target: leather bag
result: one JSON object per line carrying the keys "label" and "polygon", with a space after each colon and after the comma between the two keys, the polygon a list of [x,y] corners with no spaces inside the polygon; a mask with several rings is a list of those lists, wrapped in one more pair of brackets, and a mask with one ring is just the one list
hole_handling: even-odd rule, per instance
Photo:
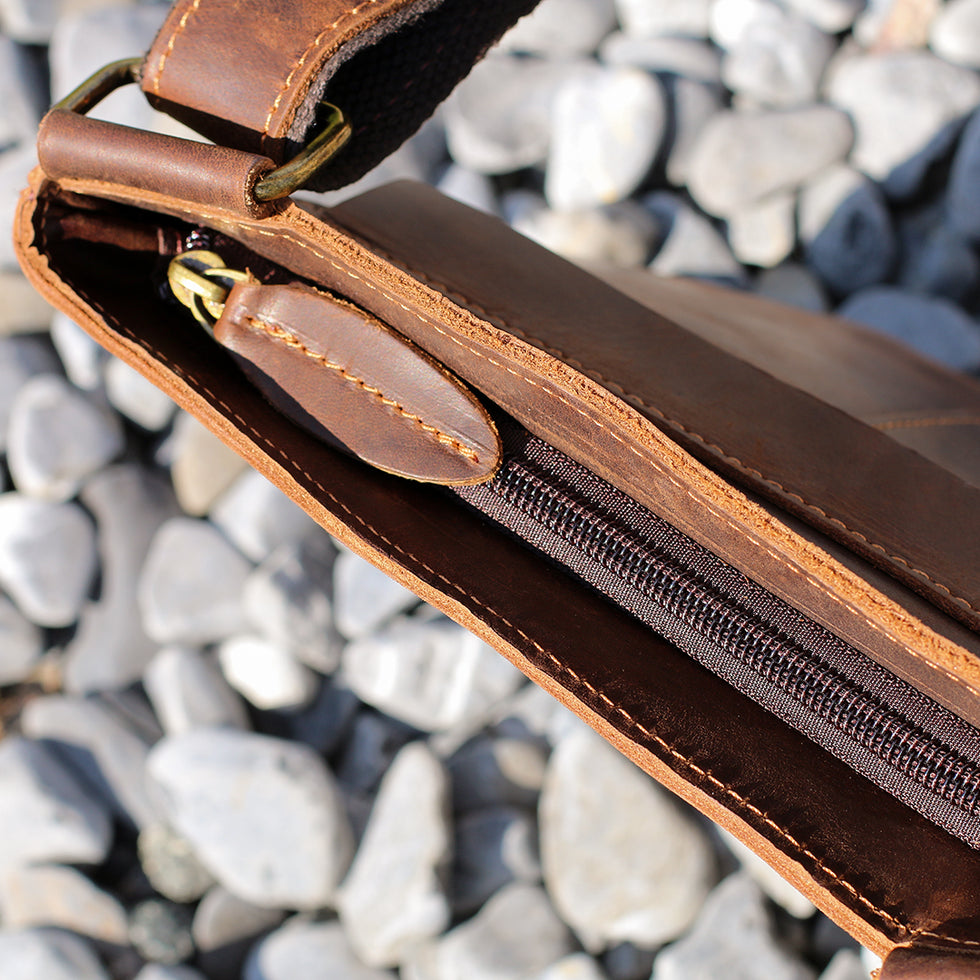
{"label": "leather bag", "polygon": [[[41,293],[218,434],[340,540],[490,643],[657,779],[743,840],[885,963],[880,977],[980,977],[980,516],[980,387],[882,338],[838,321],[696,283],[611,271],[606,283],[546,252],[498,222],[415,184],[394,184],[326,209],[276,195],[297,182],[321,191],[353,182],[414,131],[479,56],[534,0],[474,4],[459,0],[178,0],[146,58],[110,69],[49,113],[39,132],[39,166],[21,200],[15,233],[23,268]],[[214,142],[210,145],[127,129],[84,114],[102,95],[125,79],[137,81],[150,101]],[[310,176],[304,171],[314,135],[349,144]],[[327,98],[352,121],[349,133],[321,104]],[[175,276],[187,309],[170,294]]]}

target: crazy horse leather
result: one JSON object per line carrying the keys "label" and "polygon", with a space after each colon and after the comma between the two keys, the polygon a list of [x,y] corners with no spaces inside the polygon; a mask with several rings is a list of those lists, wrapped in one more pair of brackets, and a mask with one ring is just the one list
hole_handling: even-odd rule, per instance
{"label": "crazy horse leather", "polygon": [[[141,183],[112,158],[113,132],[98,130],[103,161],[74,171],[59,122],[42,131],[41,161],[57,172],[36,172],[18,211],[17,244],[26,272],[44,294],[213,429],[344,542],[491,643],[655,777],[743,839],[862,943],[886,958],[882,978],[980,976],[980,855],[865,780],[587,588],[467,512],[440,488],[399,479],[332,449],[278,412],[180,308],[157,301],[156,283],[188,231],[202,224],[262,261],[342,297],[408,339],[530,429],[680,526],[777,594],[793,597],[808,614],[976,723],[980,652],[969,606],[976,606],[977,473],[944,437],[976,423],[978,388],[861,331],[832,327],[833,361],[800,359],[813,323],[804,315],[753,299],[743,303],[695,286],[664,284],[636,301],[524,241],[501,224],[411,185],[395,185],[326,211],[285,203],[258,215],[243,194],[206,196],[209,173],[195,177],[188,200],[166,191],[166,159]],[[199,87],[187,96],[180,73],[199,74],[205,54],[178,56],[184,42],[197,36],[203,53],[209,34],[222,75],[232,73],[232,49],[254,60],[259,40],[235,34],[235,23],[258,24],[263,3],[179,3],[149,57],[166,97],[192,103],[184,118],[219,119],[227,107]],[[316,24],[300,18],[287,55],[249,109],[236,116],[234,91],[223,141],[235,151],[266,153],[260,106],[273,90],[300,115],[309,91],[296,82],[346,16],[353,25],[364,9],[296,3]],[[785,326],[785,346],[748,342],[742,357],[737,333]],[[839,363],[858,379],[864,361],[871,377],[863,395],[833,380]],[[905,485],[889,495],[861,463],[862,453]],[[268,131],[269,160],[291,152],[283,126]],[[891,425],[914,419],[953,419],[956,424]],[[736,412],[720,392],[741,392]],[[437,36],[454,37],[450,16]],[[807,382],[801,363],[818,364]],[[377,3],[380,17],[399,5]]]}

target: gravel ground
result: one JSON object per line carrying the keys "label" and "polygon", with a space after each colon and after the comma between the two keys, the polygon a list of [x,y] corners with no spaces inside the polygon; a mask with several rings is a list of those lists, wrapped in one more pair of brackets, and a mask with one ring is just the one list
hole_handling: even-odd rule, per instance
{"label": "gravel ground", "polygon": [[[674,800],[480,642],[346,551],[190,418],[29,292],[3,240],[0,264],[0,725],[0,970],[5,980],[375,980],[697,980],[722,976],[782,980],[865,980],[875,961],[736,843]],[[812,309],[839,310],[966,372],[980,369],[980,195],[980,0],[545,0],[468,79],[424,131],[360,186],[406,175],[430,182],[577,262],[600,261],[716,280]],[[33,161],[32,136],[42,108],[106,61],[144,51],[167,8],[157,3],[0,0],[0,213],[6,217]],[[127,91],[106,104],[106,116],[146,128],[170,126]]]}

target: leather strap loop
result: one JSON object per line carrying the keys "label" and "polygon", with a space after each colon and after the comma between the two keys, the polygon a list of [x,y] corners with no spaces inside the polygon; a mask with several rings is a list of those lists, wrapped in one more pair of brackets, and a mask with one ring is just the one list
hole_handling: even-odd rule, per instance
{"label": "leather strap loop", "polygon": [[152,103],[220,145],[264,155],[279,163],[293,155],[316,129],[318,104],[325,98],[343,109],[355,130],[349,146],[308,186],[316,190],[332,189],[356,180],[389,154],[419,127],[492,43],[539,0],[495,0],[489,3],[451,0],[177,0],[147,56],[142,73],[142,88]]}

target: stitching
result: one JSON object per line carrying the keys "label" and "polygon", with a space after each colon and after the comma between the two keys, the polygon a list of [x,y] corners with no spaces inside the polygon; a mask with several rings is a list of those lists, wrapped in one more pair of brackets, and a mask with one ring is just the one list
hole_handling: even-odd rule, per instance
{"label": "stitching", "polygon": [[166,62],[173,51],[177,38],[184,30],[191,17],[199,8],[202,0],[193,0],[193,2],[184,13],[171,36],[166,48],[159,58],[153,80],[153,93],[159,95],[161,76]]}
{"label": "stitching", "polygon": [[308,46],[299,59],[295,63],[279,89],[274,101],[269,110],[263,126],[263,133],[261,143],[264,151],[268,141],[273,118],[296,75],[302,68],[310,56],[320,45],[327,36],[331,32],[346,20],[353,17],[364,8],[380,1],[378,0],[362,0],[362,2],[347,10],[321,31]]}
{"label": "stitching", "polygon": [[434,437],[438,442],[452,449],[475,464],[480,462],[476,451],[432,425],[426,422],[419,416],[405,409],[401,404],[385,395],[381,390],[347,371],[342,365],[331,362],[327,357],[311,349],[293,334],[278,326],[266,323],[253,316],[246,315],[244,318],[251,327],[259,330],[288,347],[299,351],[307,357],[324,367],[336,372],[347,381],[378,399],[381,403]]}
{"label": "stitching", "polygon": [[896,419],[874,424],[874,428],[883,431],[895,429],[941,426],[980,425],[980,417],[962,417],[948,416],[943,417]]}

